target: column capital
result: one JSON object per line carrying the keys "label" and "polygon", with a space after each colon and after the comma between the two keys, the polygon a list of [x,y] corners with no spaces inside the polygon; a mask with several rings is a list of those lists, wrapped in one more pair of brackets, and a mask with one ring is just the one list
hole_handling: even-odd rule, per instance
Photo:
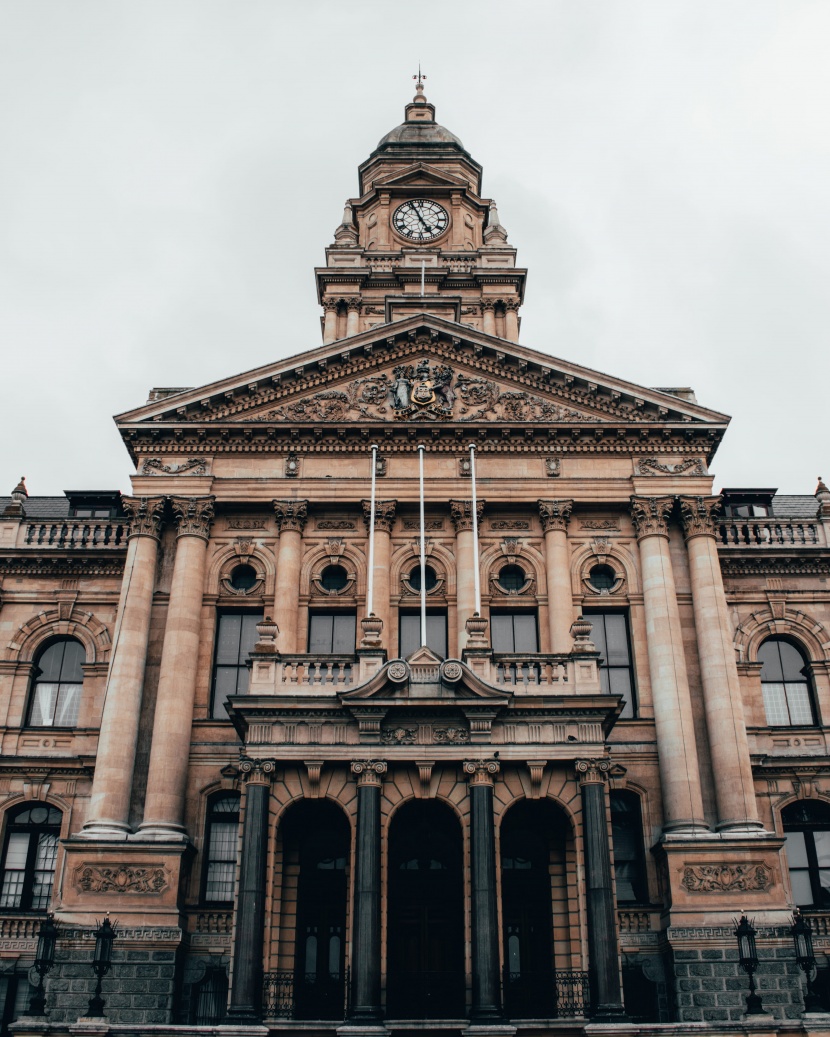
{"label": "column capital", "polygon": [[574,501],[570,499],[556,500],[547,500],[539,499],[537,502],[544,532],[555,530],[566,530],[569,522]]}
{"label": "column capital", "polygon": [[703,496],[679,496],[678,499],[684,534],[687,541],[699,535],[716,537],[716,520],[722,508],[722,496],[707,497]]}
{"label": "column capital", "polygon": [[269,786],[274,779],[276,770],[276,761],[272,759],[256,759],[248,757],[241,757],[238,767],[242,781],[248,786],[253,785],[264,785]]}
{"label": "column capital", "polygon": [[387,771],[387,762],[382,760],[367,760],[363,761],[351,761],[351,773],[356,776],[358,787],[365,786],[370,786],[381,787],[383,776]]}
{"label": "column capital", "polygon": [[[397,500],[375,500],[375,531],[391,532],[396,515]],[[368,532],[371,512],[371,500],[361,500],[363,511],[364,522]]]}
{"label": "column capital", "polygon": [[630,501],[630,508],[638,541],[650,536],[659,536],[668,537],[668,521],[674,506],[674,496],[652,497],[645,497],[631,496]]}
{"label": "column capital", "polygon": [[211,524],[214,516],[215,496],[199,497],[179,497],[171,496],[170,501],[176,523],[178,537],[192,535],[208,541]]}
{"label": "column capital", "polygon": [[322,303],[323,308],[328,311],[329,310],[336,311],[337,307],[339,303],[339,300],[331,298],[325,298]]}
{"label": "column capital", "polygon": [[494,312],[496,303],[495,299],[486,298],[481,300],[481,307],[483,311]]}
{"label": "column capital", "polygon": [[273,500],[272,503],[274,508],[278,530],[282,532],[286,530],[292,530],[303,533],[307,519],[308,500]]}
{"label": "column capital", "polygon": [[121,501],[129,520],[129,528],[128,539],[137,536],[149,536],[159,541],[163,524],[163,516],[166,497],[136,497],[122,496]]}
{"label": "column capital", "polygon": [[[473,526],[473,513],[471,500],[460,500],[450,499],[451,518],[457,532],[464,530],[472,530]],[[486,501],[478,499],[476,511],[477,523],[481,521]]]}
{"label": "column capital", "polygon": [[463,771],[471,787],[480,786],[493,787],[494,777],[500,770],[500,762],[494,758],[485,759],[481,758],[476,760],[468,760],[463,762]]}
{"label": "column capital", "polygon": [[353,311],[358,311],[360,308],[361,300],[359,296],[355,297],[349,297],[345,299],[346,305],[348,310]]}
{"label": "column capital", "polygon": [[591,784],[605,785],[608,780],[608,773],[612,765],[609,758],[577,759],[574,764],[578,783],[580,787]]}

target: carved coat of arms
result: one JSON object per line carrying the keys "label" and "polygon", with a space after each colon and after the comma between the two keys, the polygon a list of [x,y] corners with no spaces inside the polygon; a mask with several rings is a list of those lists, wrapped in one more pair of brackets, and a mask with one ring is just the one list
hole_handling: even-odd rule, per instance
{"label": "carved coat of arms", "polygon": [[455,397],[452,387],[454,373],[451,368],[445,365],[430,365],[427,359],[423,359],[416,365],[400,365],[393,370],[393,378],[389,387],[389,401],[396,417],[403,418],[422,417],[433,417],[451,414]]}

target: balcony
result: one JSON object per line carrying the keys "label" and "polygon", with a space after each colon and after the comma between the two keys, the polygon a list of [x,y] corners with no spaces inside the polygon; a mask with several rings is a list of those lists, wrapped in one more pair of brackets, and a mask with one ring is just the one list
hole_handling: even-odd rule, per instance
{"label": "balcony", "polygon": [[555,656],[538,653],[498,654],[493,656],[492,670],[496,684],[515,688],[519,686],[556,691],[567,691],[570,680],[568,656]]}
{"label": "balcony", "polygon": [[51,522],[29,522],[20,526],[23,532],[22,541],[16,546],[27,547],[85,550],[96,549],[119,549],[125,547],[128,530],[127,520],[115,519],[98,521],[85,519],[62,519]]}
{"label": "balcony", "polygon": [[721,547],[751,548],[781,548],[828,547],[824,526],[814,519],[793,519],[770,517],[737,518],[730,517],[721,519],[717,527]]}
{"label": "balcony", "polygon": [[587,1016],[590,1006],[588,976],[586,972],[555,970],[541,970],[517,973],[506,971],[504,978],[504,1000],[506,1017],[514,1020],[527,1019],[579,1018]]}
{"label": "balcony", "polygon": [[352,684],[353,660],[352,656],[318,655],[320,654],[284,655],[277,665],[277,689],[284,691],[290,688],[312,688],[323,689],[327,687],[336,687],[343,688]]}

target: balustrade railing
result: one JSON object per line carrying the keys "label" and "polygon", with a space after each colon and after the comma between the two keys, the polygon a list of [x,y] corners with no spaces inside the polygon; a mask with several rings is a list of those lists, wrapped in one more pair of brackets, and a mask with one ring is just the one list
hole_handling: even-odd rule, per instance
{"label": "balustrade railing", "polygon": [[283,689],[287,686],[303,686],[308,687],[332,685],[351,685],[353,678],[353,660],[350,656],[293,655],[282,657],[278,670],[277,685]]}
{"label": "balustrade railing", "polygon": [[730,517],[720,519],[718,528],[720,543],[725,546],[748,547],[784,547],[827,546],[822,524],[810,519],[787,519],[771,517],[742,518]]}
{"label": "balustrade railing", "polygon": [[232,933],[233,919],[232,911],[198,911],[195,915],[195,920],[193,924],[197,933],[220,934],[224,935]]}
{"label": "balustrade railing", "polygon": [[39,915],[35,917],[28,917],[22,916],[0,917],[0,939],[36,939],[44,916]]}
{"label": "balustrade railing", "polygon": [[288,969],[265,973],[263,979],[263,1011],[266,1019],[344,1020],[346,1014],[346,983],[343,973],[303,974],[298,975]]}
{"label": "balustrade railing", "polygon": [[506,971],[504,977],[504,992],[505,1014],[512,1019],[526,1019],[571,1018],[588,1016],[590,1005],[588,977],[587,972],[557,970],[539,970],[518,972]]}
{"label": "balustrade railing", "polygon": [[126,521],[115,520],[98,522],[85,520],[76,521],[64,520],[52,522],[31,522],[27,524],[24,539],[25,545],[66,549],[117,548],[125,546],[128,527]]}
{"label": "balustrade railing", "polygon": [[651,929],[650,917],[648,911],[636,910],[618,910],[618,924],[620,933],[634,933],[649,932]]}
{"label": "balustrade railing", "polygon": [[540,654],[499,654],[493,656],[493,664],[497,684],[516,686],[520,685],[537,687],[542,686],[559,686],[568,684],[569,679],[567,662],[563,659]]}

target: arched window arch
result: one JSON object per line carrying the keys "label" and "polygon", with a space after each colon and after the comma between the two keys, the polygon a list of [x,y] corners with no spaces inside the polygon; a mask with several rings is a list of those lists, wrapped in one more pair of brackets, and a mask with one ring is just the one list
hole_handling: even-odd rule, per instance
{"label": "arched window arch", "polygon": [[759,647],[757,659],[762,664],[761,681],[767,723],[771,726],[799,726],[815,724],[812,691],[807,668],[807,660],[801,649],[789,640],[781,637],[767,638]]}
{"label": "arched window arch", "polygon": [[830,804],[825,802],[800,800],[785,807],[782,812],[783,827],[785,832],[787,861],[795,905],[799,907],[813,907],[827,909],[830,905]]}
{"label": "arched window arch", "polygon": [[206,821],[205,844],[204,887],[203,901],[207,903],[229,903],[233,901],[237,853],[240,803],[240,796],[238,792],[230,790],[214,795],[209,801]]}
{"label": "arched window arch", "polygon": [[616,882],[617,902],[645,904],[649,901],[644,845],[641,804],[640,797],[633,791],[623,789],[610,791],[610,801]]}
{"label": "arched window arch", "polygon": [[34,802],[18,807],[7,815],[0,884],[0,909],[47,912],[51,898],[62,815],[58,808],[39,802]]}
{"label": "arched window arch", "polygon": [[83,678],[82,664],[87,660],[84,646],[75,638],[64,637],[50,640],[35,656],[35,671],[32,681],[28,720],[29,725],[39,727],[75,727],[78,719]]}

